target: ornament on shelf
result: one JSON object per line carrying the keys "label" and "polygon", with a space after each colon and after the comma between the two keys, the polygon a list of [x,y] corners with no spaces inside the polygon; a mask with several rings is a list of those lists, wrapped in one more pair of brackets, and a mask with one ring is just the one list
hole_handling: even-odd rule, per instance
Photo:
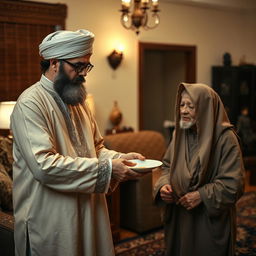
{"label": "ornament on shelf", "polygon": [[227,52],[223,54],[223,65],[226,66],[231,66],[232,65],[232,61],[231,54]]}
{"label": "ornament on shelf", "polygon": [[123,126],[121,127],[120,125],[123,117],[121,112],[118,106],[118,105],[117,101],[114,101],[114,105],[111,112],[109,116],[109,119],[113,126],[111,129],[108,129],[105,131],[106,135],[119,133],[128,132],[132,132],[135,130],[131,127],[127,126]]}

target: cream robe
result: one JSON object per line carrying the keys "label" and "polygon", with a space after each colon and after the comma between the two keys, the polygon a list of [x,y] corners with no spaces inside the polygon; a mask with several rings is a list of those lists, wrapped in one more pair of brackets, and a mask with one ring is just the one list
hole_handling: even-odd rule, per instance
{"label": "cream robe", "polygon": [[[83,256],[114,256],[114,251],[105,194],[109,190],[111,174],[111,159],[120,156],[117,152],[104,149],[103,141],[96,124],[87,106],[71,107],[67,108],[59,99],[53,88],[53,83],[43,76],[41,80],[23,92],[17,102],[11,118],[11,126],[14,136],[14,163],[13,167],[14,183],[13,190],[15,225],[15,252],[17,256],[26,256],[26,248],[29,243],[32,255],[53,256]],[[69,123],[64,116],[69,113],[73,122]]]}

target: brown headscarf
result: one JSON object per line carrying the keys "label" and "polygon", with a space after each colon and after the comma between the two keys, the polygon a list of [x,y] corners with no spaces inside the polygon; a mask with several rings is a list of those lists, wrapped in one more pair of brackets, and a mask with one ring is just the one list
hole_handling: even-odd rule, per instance
{"label": "brown headscarf", "polygon": [[[199,187],[204,183],[211,161],[211,156],[214,150],[214,146],[217,142],[221,134],[227,129],[232,128],[223,105],[219,97],[215,91],[208,86],[203,84],[191,84],[183,83],[179,85],[176,100],[176,117],[175,132],[172,139],[170,163],[171,163],[170,170],[170,178],[171,184],[178,197],[183,195],[191,190],[191,186],[193,186],[193,190]],[[196,114],[196,127],[198,151],[189,162],[186,152],[186,130],[180,128],[179,124],[180,118],[180,108],[181,94],[184,89],[187,92],[191,98],[195,106]],[[196,181],[194,180],[195,175],[197,176]],[[190,184],[193,180],[194,184]]]}

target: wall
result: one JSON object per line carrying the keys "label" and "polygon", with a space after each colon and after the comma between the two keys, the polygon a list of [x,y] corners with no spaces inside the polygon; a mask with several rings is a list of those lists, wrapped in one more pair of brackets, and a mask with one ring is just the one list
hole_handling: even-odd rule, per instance
{"label": "wall", "polygon": [[142,98],[142,108],[143,118],[142,127],[145,129],[150,129],[165,133],[163,125],[164,120],[174,120],[174,115],[175,101],[177,90],[177,84],[185,80],[185,74],[186,70],[185,61],[185,54],[182,52],[175,52],[154,50],[144,52],[145,57],[143,62],[145,62],[143,76],[143,81],[142,90],[144,93]]}
{"label": "wall", "polygon": [[[120,23],[120,12],[119,12],[121,0],[61,0],[61,3],[66,3],[68,7],[68,14],[66,28],[70,30],[75,30],[81,28],[85,28],[91,30],[95,35],[94,54],[92,58],[92,62],[95,66],[94,70],[88,75],[87,82],[88,91],[94,95],[96,108],[96,117],[102,134],[109,125],[108,117],[113,105],[113,101],[117,100],[124,117],[122,124],[138,129],[138,41],[188,45],[197,45],[197,81],[211,85],[211,65],[222,65],[222,54],[227,51],[231,53],[234,65],[238,64],[241,57],[245,55],[248,62],[252,62],[256,64],[256,50],[255,46],[256,36],[256,18],[251,15],[246,15],[237,11],[230,11],[211,8],[182,5],[159,1],[161,10],[160,15],[160,26],[154,30],[142,31],[138,37],[134,32],[124,29]],[[116,41],[120,40],[125,46],[124,57],[123,64],[115,71],[111,70],[107,62],[106,57],[112,50]],[[48,0],[49,3],[56,3],[56,1]]]}

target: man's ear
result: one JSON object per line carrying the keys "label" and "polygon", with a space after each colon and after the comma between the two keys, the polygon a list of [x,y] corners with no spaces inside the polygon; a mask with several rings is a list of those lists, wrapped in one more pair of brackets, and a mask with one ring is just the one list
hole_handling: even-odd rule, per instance
{"label": "man's ear", "polygon": [[56,59],[50,59],[50,65],[54,67],[56,67],[56,66],[58,62],[58,60]]}
{"label": "man's ear", "polygon": [[56,59],[50,59],[50,66],[54,71],[56,73],[58,69],[58,65],[59,61]]}

